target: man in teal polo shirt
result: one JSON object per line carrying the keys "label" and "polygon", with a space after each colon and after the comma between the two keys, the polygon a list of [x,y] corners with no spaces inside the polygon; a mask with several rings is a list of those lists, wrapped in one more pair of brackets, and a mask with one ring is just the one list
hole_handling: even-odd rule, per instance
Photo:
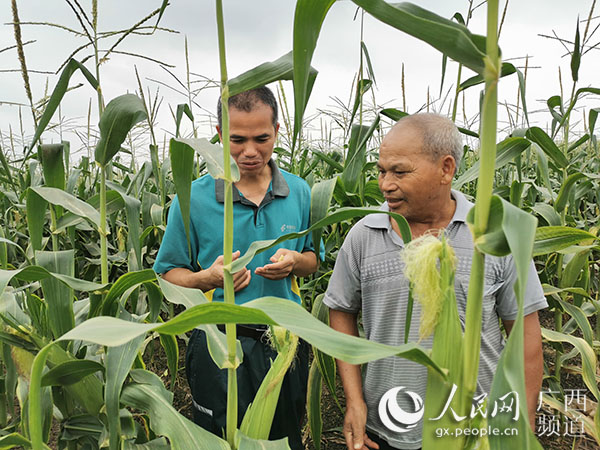
{"label": "man in teal polo shirt", "polygon": [[[271,158],[279,126],[277,119],[277,103],[271,91],[265,86],[230,97],[229,104],[231,154],[240,169],[240,179],[233,187],[234,217],[233,260],[245,253],[252,241],[269,239],[308,228],[310,217],[310,187],[301,178],[279,169]],[[166,231],[153,268],[166,280],[182,286],[201,289],[216,301],[223,301],[223,234],[224,182],[206,175],[192,182],[190,232],[192,256],[191,261],[177,197],[171,204]],[[233,275],[237,305],[264,296],[282,297],[301,303],[295,277],[309,275],[318,269],[318,261],[309,235],[303,238],[283,242],[269,252],[259,253],[248,266]],[[203,332],[196,329],[190,338],[186,360],[186,369],[194,403],[194,420],[203,427],[221,436],[225,427],[227,376],[225,370],[220,370],[211,359]],[[300,432],[305,400],[308,371],[308,347],[303,343],[298,350],[298,361],[285,377],[271,432],[271,439],[288,437],[292,449],[302,448]],[[244,361],[238,369],[239,415],[240,422],[276,354],[263,337],[264,328],[258,325],[238,326],[238,335],[244,351]],[[217,130],[221,136],[221,111],[219,102]]]}

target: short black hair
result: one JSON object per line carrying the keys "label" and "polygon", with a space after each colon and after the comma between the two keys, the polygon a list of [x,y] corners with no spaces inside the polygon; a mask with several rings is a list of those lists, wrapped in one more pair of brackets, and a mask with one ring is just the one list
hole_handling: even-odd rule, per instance
{"label": "short black hair", "polygon": [[[253,110],[259,102],[264,104],[272,109],[272,119],[273,127],[276,127],[278,120],[278,107],[277,102],[273,93],[267,86],[262,86],[257,88],[242,92],[230,97],[228,101],[229,108],[234,108],[242,111],[249,112]],[[221,129],[222,126],[222,115],[221,98],[220,96],[217,105],[217,114],[218,124]]]}

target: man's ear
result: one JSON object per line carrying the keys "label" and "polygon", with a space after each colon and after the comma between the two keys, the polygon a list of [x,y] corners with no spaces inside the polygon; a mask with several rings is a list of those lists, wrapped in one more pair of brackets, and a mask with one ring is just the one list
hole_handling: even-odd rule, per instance
{"label": "man's ear", "polygon": [[457,168],[455,160],[453,156],[449,155],[446,155],[441,158],[440,163],[440,167],[442,174],[441,180],[441,184],[446,185],[451,184],[455,174]]}
{"label": "man's ear", "polygon": [[278,121],[275,127],[275,136],[276,138],[280,127],[280,126],[279,122]]}
{"label": "man's ear", "polygon": [[219,136],[220,141],[222,142],[222,131],[219,125],[215,125],[217,126],[215,127]]}

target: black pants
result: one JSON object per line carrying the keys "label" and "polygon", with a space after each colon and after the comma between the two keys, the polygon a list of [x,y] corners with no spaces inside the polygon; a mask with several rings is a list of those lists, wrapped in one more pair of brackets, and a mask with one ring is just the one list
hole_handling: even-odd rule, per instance
{"label": "black pants", "polygon": [[379,446],[379,450],[403,450],[396,447],[392,447],[389,443],[372,432],[369,432],[367,429],[367,434],[371,440],[378,444]]}
{"label": "black pants", "polygon": [[[194,401],[194,422],[222,438],[226,425],[227,371],[218,368],[212,360],[207,347],[205,333],[200,330],[194,330],[188,345],[186,357],[186,374]],[[302,450],[301,427],[305,409],[308,372],[308,344],[301,340],[298,347],[297,356],[284,378],[269,438],[271,440],[287,437],[292,450]],[[261,383],[277,354],[264,340],[238,335],[244,355],[242,364],[237,368],[238,398],[238,426],[240,425],[248,405],[252,402]]]}

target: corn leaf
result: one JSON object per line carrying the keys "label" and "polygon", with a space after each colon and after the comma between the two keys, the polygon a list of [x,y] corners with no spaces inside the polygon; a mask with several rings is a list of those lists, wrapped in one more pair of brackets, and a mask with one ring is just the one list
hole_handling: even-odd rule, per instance
{"label": "corn leaf", "polygon": [[76,215],[86,219],[98,229],[100,226],[100,215],[97,210],[88,203],[62,190],[50,187],[30,187],[29,189],[33,191],[38,195],[51,204],[61,206]]}
{"label": "corn leaf", "polygon": [[315,78],[310,76],[311,62],[324,19],[335,0],[298,0],[296,4],[293,34],[293,71],[295,111],[294,118],[293,147],[302,127],[302,120]]}
{"label": "corn leaf", "polygon": [[[310,222],[312,224],[318,222],[326,216],[328,211],[335,186],[337,181],[337,177],[334,178],[320,181],[314,184],[311,189],[311,199]],[[320,250],[322,233],[322,229],[320,228],[313,231],[313,245],[318,258],[321,259]]]}
{"label": "corn leaf", "polygon": [[29,235],[31,246],[34,252],[42,249],[43,230],[45,219],[45,214],[48,203],[44,198],[39,195],[32,189],[27,189],[26,194],[26,212]]}
{"label": "corn leaf", "polygon": [[[293,52],[289,52],[276,60],[271,62],[264,63],[228,81],[230,97],[244,91],[250,90],[280,80],[292,80],[294,75],[293,64]],[[309,66],[308,78],[309,76],[309,84],[313,84],[318,72],[313,68]]]}
{"label": "corn leaf", "polygon": [[180,414],[172,405],[173,394],[166,390],[159,377],[153,373],[143,370],[135,369],[129,372],[134,382],[124,387],[121,396],[121,401],[128,406],[148,412],[151,428],[157,434],[168,438],[173,450],[229,450],[230,448],[226,441],[205,430]]}
{"label": "corn leaf", "polygon": [[99,122],[100,138],[95,150],[95,161],[101,166],[105,167],[112,159],[120,149],[127,135],[136,124],[147,119],[147,115],[145,106],[142,100],[134,94],[126,94],[115,98],[109,102],[103,112]]}
{"label": "corn leaf", "polygon": [[396,220],[399,226],[403,240],[406,242],[410,241],[410,229],[404,217],[396,213],[383,211],[377,209],[359,208],[343,207],[330,214],[319,221],[311,225],[308,229],[301,232],[296,232],[283,235],[276,239],[270,240],[255,241],[251,244],[246,253],[232,263],[229,268],[224,267],[234,273],[239,271],[249,263],[255,255],[289,239],[295,239],[303,236],[317,229],[342,221],[358,217],[362,217],[374,213],[384,214],[388,215]]}
{"label": "corn leaf", "polygon": [[71,360],[57,365],[44,374],[42,378],[42,386],[65,386],[73,384],[88,376],[100,371],[104,373],[105,369],[103,365],[95,361],[85,359],[81,360],[77,359],[75,360]]}
{"label": "corn leaf", "polygon": [[178,370],[179,352],[179,348],[177,344],[177,340],[175,336],[169,335],[160,334],[159,337],[160,342],[165,352],[167,359],[167,366],[169,370],[171,377],[171,390],[174,390]]}
{"label": "corn leaf", "polygon": [[306,408],[307,414],[307,419],[309,427],[310,435],[312,439],[315,450],[321,450],[321,440],[323,424],[321,411],[322,379],[321,372],[318,367],[316,359],[314,359],[310,367],[307,386],[307,404]]}
{"label": "corn leaf", "polygon": [[567,179],[563,181],[554,205],[555,210],[560,213],[565,209],[571,193],[573,189],[576,182],[583,178],[586,178],[586,175],[580,172],[575,172],[567,177]]}
{"label": "corn leaf", "polygon": [[536,256],[558,251],[562,250],[590,239],[595,240],[596,236],[584,230],[562,226],[549,226],[545,227],[538,227],[536,231],[533,255]]}
{"label": "corn leaf", "polygon": [[[532,216],[507,202],[503,201],[503,212],[501,219],[506,241],[512,255],[516,267],[517,279],[514,287],[518,305],[518,313],[505,347],[501,354],[493,381],[489,398],[489,406],[497,402],[501,402],[500,398],[510,392],[515,392],[518,399],[519,416],[514,422],[512,414],[503,414],[491,415],[488,419],[490,426],[502,429],[513,427],[518,429],[518,436],[494,436],[493,433],[488,437],[491,450],[502,450],[508,448],[530,449],[543,450],[529,424],[525,390],[524,357],[524,327],[523,304],[526,284],[531,260],[537,220]],[[495,195],[493,199],[499,198]]]}
{"label": "corn leaf", "polygon": [[381,21],[393,27],[429,44],[450,58],[464,65],[477,73],[482,74],[484,69],[485,45],[485,37],[473,34],[464,26],[435,14],[411,3],[390,4],[382,0],[353,0],[353,2]]}
{"label": "corn leaf", "polygon": [[[554,342],[565,342],[574,346],[576,350],[580,353],[582,362],[582,377],[585,384],[597,401],[600,401],[600,391],[597,383],[595,374],[598,366],[597,358],[593,348],[583,339],[563,333],[543,328],[542,329],[542,335],[544,339]],[[600,437],[600,415],[596,414],[594,419],[595,429],[595,435]]]}
{"label": "corn leaf", "polygon": [[289,330],[312,345],[316,346],[326,353],[336,358],[355,364],[359,364],[389,356],[397,355],[433,368],[443,375],[443,372],[418,345],[411,343],[399,346],[391,346],[374,342],[337,332],[319,321],[299,305],[286,299],[271,297],[264,297],[239,305],[226,304],[219,302],[213,302],[192,307],[163,324],[136,323],[105,316],[92,318],[81,324],[58,339],[61,340],[82,340],[108,346],[116,346],[121,345],[149,331],[154,331],[167,334],[180,334],[190,330],[200,324],[213,323],[254,323],[280,326]]}
{"label": "corn leaf", "polygon": [[57,109],[68,88],[69,81],[74,72],[79,69],[93,88],[96,90],[99,88],[99,83],[91,73],[79,62],[71,58],[63,70],[47,104],[46,108],[39,121],[31,144],[28,149],[23,159],[26,160]]}
{"label": "corn leaf", "polygon": [[[25,448],[31,447],[31,442],[27,438],[16,432],[14,432],[1,437],[0,438],[0,450],[8,450],[20,447]],[[50,449],[45,444],[43,449]]]}
{"label": "corn leaf", "polygon": [[184,103],[185,104],[178,104],[177,106],[175,122],[176,120],[176,128],[175,137],[178,138],[179,136],[179,131],[182,118],[184,113],[190,120],[194,124],[194,118],[191,110],[188,104]]}
{"label": "corn leaf", "polygon": [[[172,303],[182,305],[187,309],[197,305],[209,303],[209,301],[201,290],[187,288],[170,283],[162,279],[162,277],[157,277],[161,289],[166,299]],[[211,356],[216,365],[222,369],[230,366],[226,335],[219,330],[215,324],[202,324],[195,327],[204,331],[206,335],[208,349]],[[236,358],[235,367],[239,366],[243,360],[243,352],[240,341],[236,339]]]}
{"label": "corn leaf", "polygon": [[59,144],[50,144],[40,145],[38,153],[41,161],[44,175],[44,178],[46,186],[52,187],[63,190],[65,189],[65,171],[63,153],[64,143]]}
{"label": "corn leaf", "polygon": [[[50,327],[55,338],[59,337],[74,327],[75,323],[73,311],[73,307],[74,293],[71,287],[59,280],[53,277],[46,277],[40,281],[44,295],[44,299],[48,306],[47,310]],[[75,266],[74,255],[74,250],[66,250],[50,252],[40,251],[35,252],[35,259],[38,264],[49,272],[55,274],[62,274],[70,277],[74,277]]]}
{"label": "corn leaf", "polygon": [[94,291],[103,289],[105,285],[76,278],[63,274],[50,272],[42,266],[27,266],[23,268],[14,270],[0,270],[0,293],[1,295],[12,278],[31,282],[53,277],[75,290],[80,291]]}
{"label": "corn leaf", "polygon": [[143,342],[144,336],[142,335],[122,345],[114,347],[108,347],[106,355],[106,383],[104,389],[104,396],[105,400],[109,435],[109,445],[112,450],[118,450],[120,441],[121,429],[121,424],[119,412],[120,406],[120,396],[123,385],[132,367],[132,365]]}
{"label": "corn leaf", "polygon": [[540,147],[547,156],[551,158],[554,163],[560,168],[566,168],[569,164],[569,162],[565,155],[557,146],[551,138],[539,127],[530,127],[526,133],[526,137],[540,146]]}
{"label": "corn leaf", "polygon": [[[497,153],[495,165],[496,170],[497,170],[511,162],[530,146],[530,142],[523,138],[517,137],[510,137],[497,144]],[[479,175],[480,163],[478,159],[474,164],[457,179],[453,184],[453,189],[460,189],[463,185],[476,179]]]}
{"label": "corn leaf", "polygon": [[235,438],[236,440],[237,450],[290,450],[287,438],[280,439],[275,441],[259,440],[250,438],[243,433],[237,429]]}
{"label": "corn leaf", "polygon": [[134,272],[129,272],[121,276],[114,282],[104,300],[102,307],[102,315],[111,315],[115,308],[116,303],[127,290],[134,288],[142,284],[156,279],[156,275],[152,269],[147,269]]}

